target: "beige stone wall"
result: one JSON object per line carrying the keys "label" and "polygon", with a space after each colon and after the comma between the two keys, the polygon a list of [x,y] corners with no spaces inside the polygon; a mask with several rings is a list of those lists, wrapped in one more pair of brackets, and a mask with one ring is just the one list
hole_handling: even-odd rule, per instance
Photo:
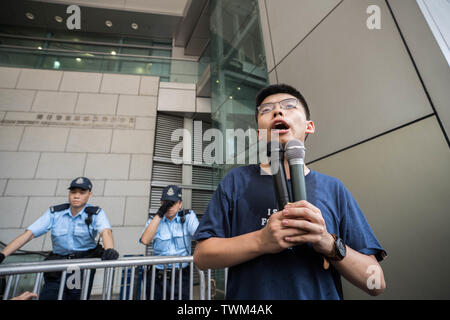
{"label": "beige stone wall", "polygon": [[[0,225],[1,241],[8,242],[21,233],[50,206],[66,201],[68,184],[76,176],[87,176],[93,181],[93,197],[91,203],[104,208],[112,226],[116,246],[121,254],[143,254],[145,247],[137,243],[139,235],[148,215],[153,147],[159,83],[158,77],[11,68],[0,68],[0,180]],[[29,242],[23,249],[36,250],[51,250],[50,234]]]}
{"label": "beige stone wall", "polygon": [[[197,102],[195,84],[160,83],[158,77],[82,72],[74,72],[0,67],[0,240],[7,243],[19,235],[52,205],[67,202],[67,188],[73,178],[86,175],[93,181],[93,197],[90,203],[104,208],[112,226],[115,246],[121,255],[145,254],[145,247],[137,241],[148,218],[157,110],[190,117],[195,113],[210,113],[210,102],[207,98]],[[37,251],[52,249],[51,237],[49,233],[29,242],[23,249]],[[97,270],[92,294],[100,294],[102,289],[103,270]],[[116,277],[115,291],[119,290],[120,277]]]}

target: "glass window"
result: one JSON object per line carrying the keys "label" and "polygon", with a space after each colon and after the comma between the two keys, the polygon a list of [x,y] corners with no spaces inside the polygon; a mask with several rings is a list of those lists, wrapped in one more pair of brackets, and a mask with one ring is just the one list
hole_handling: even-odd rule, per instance
{"label": "glass window", "polygon": [[81,32],[67,32],[59,30],[47,30],[35,28],[26,28],[7,26],[0,26],[0,65],[10,66],[80,71],[121,73],[160,76],[160,81],[178,81],[195,83],[197,79],[197,64],[193,62],[175,61],[175,68],[171,59],[158,59],[153,57],[165,57],[170,58],[172,54],[172,44],[171,39],[162,39],[124,38],[119,36]]}
{"label": "glass window", "polygon": [[[257,0],[244,1],[232,0],[213,0],[212,4],[210,32],[211,36],[209,52],[211,64],[211,90],[213,127],[218,128],[225,135],[227,129],[241,129],[245,132],[250,128],[256,128],[255,113],[255,97],[259,90],[268,84],[268,78],[260,26]],[[230,169],[237,165],[237,146],[234,139],[230,139],[224,146],[223,154],[227,156],[223,161],[230,161],[230,156],[233,160],[234,165],[230,163],[222,165],[215,166],[215,175],[222,178]],[[249,143],[247,138],[245,158],[248,160]]]}

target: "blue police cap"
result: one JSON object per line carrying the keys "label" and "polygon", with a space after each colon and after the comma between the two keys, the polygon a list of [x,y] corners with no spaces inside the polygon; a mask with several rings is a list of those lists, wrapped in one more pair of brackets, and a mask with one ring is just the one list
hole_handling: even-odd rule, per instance
{"label": "blue police cap", "polygon": [[175,185],[168,185],[168,186],[164,188],[162,193],[161,200],[164,201],[164,200],[177,201],[181,200],[182,194],[181,188]]}
{"label": "blue police cap", "polygon": [[92,190],[92,184],[90,180],[88,178],[84,177],[78,177],[72,181],[68,189],[79,188],[83,189],[84,190]]}

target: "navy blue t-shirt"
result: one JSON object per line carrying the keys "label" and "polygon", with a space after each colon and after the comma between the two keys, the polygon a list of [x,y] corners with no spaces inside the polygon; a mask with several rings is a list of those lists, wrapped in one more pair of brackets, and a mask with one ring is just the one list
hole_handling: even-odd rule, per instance
{"label": "navy blue t-shirt", "polygon": [[[234,299],[343,299],[340,275],[331,265],[327,271],[323,267],[323,257],[314,251],[310,243],[294,247],[275,254],[266,254],[236,266],[229,268],[226,298]],[[259,165],[250,165],[232,169],[219,184],[201,220],[193,239],[200,240],[212,237],[229,238],[256,231],[264,227],[270,215],[276,211],[277,203],[271,175],[262,175]],[[308,201],[320,209],[329,233],[339,235],[350,248],[364,254],[376,256],[379,261],[385,256],[385,252],[377,240],[358,205],[346,187],[337,179],[315,171],[311,170],[305,177]]]}

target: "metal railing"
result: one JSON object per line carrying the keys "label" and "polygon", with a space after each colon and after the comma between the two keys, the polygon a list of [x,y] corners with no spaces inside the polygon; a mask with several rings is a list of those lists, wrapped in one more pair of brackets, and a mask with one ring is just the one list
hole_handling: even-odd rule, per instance
{"label": "metal railing", "polygon": [[[3,294],[3,301],[16,296],[20,275],[29,274],[36,274],[32,291],[39,295],[43,277],[45,272],[61,272],[60,284],[58,294],[58,299],[62,301],[68,275],[75,270],[83,272],[81,292],[80,300],[87,300],[90,275],[92,270],[104,269],[103,284],[101,296],[102,300],[111,300],[113,293],[114,280],[116,268],[125,268],[124,276],[123,291],[125,299],[130,300],[134,300],[134,294],[135,276],[136,268],[142,268],[142,276],[140,280],[141,289],[139,299],[146,300],[146,293],[147,281],[151,281],[150,300],[154,300],[156,268],[156,265],[164,265],[163,288],[163,300],[166,300],[167,278],[168,270],[171,270],[171,274],[175,275],[178,269],[178,299],[182,300],[182,268],[175,268],[185,263],[189,263],[189,299],[193,301],[194,275],[194,269],[198,271],[199,287],[199,300],[211,299],[211,270],[206,270],[208,281],[206,287],[205,280],[205,272],[197,268],[193,262],[193,256],[145,256],[143,257],[127,257],[116,260],[107,260],[103,261],[97,258],[91,259],[56,260],[25,263],[12,263],[0,265],[0,276],[6,276],[6,285]],[[174,300],[175,284],[176,276],[172,276],[170,280],[170,299]],[[129,269],[131,271],[130,282],[127,279]],[[148,273],[150,273],[150,279],[148,279]]]}
{"label": "metal railing", "polygon": [[119,48],[106,48],[102,52],[99,48],[98,50],[71,48],[71,49],[15,44],[3,44],[0,36],[0,66],[23,68],[46,69],[65,71],[75,71],[109,73],[129,74],[160,77],[160,81],[165,81],[185,83],[196,83],[198,76],[198,62],[194,59],[179,57],[177,58],[168,56],[122,53]]}

